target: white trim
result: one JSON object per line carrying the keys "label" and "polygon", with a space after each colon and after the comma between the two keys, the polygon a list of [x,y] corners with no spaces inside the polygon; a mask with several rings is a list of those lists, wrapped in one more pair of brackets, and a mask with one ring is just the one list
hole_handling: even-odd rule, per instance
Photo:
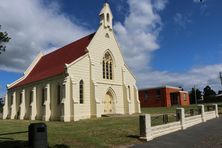
{"label": "white trim", "polygon": [[66,68],[68,68],[80,61],[89,55],[89,53],[87,53],[85,54],[72,62],[69,64],[65,64]]}
{"label": "white trim", "polygon": [[177,89],[181,91],[183,89],[181,88],[167,85],[166,86],[154,87],[149,88],[145,88],[139,89],[139,91],[150,90],[155,89],[168,88]]}
{"label": "white trim", "polygon": [[124,61],[124,65],[128,71],[133,77],[136,81],[136,77],[130,69],[125,63]]}
{"label": "white trim", "polygon": [[34,67],[42,57],[43,56],[44,56],[43,52],[40,52],[36,57],[31,64],[26,70],[24,73],[25,77],[26,76],[31,72]]}
{"label": "white trim", "polygon": [[184,93],[188,94],[188,92],[186,91],[179,91],[180,93]]}
{"label": "white trim", "polygon": [[39,61],[44,55],[43,52],[40,52],[36,57],[31,64],[26,70],[24,73],[24,75],[22,77],[15,81],[10,84],[7,84],[7,88],[10,89],[11,88],[26,78],[36,65]]}
{"label": "white trim", "polygon": [[123,86],[123,84],[110,81],[98,81],[95,83],[100,84],[112,85],[117,86]]}

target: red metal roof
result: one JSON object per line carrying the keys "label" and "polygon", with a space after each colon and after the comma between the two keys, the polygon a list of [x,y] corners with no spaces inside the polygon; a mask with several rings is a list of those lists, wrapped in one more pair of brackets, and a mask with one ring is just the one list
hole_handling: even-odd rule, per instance
{"label": "red metal roof", "polygon": [[64,73],[65,71],[64,66],[65,68],[65,64],[69,64],[80,57],[87,53],[86,48],[89,44],[95,34],[95,33],[89,35],[71,43],[61,48],[42,57],[35,66],[25,79],[20,82],[10,89],[22,86],[27,84],[45,79],[51,77],[59,75]]}

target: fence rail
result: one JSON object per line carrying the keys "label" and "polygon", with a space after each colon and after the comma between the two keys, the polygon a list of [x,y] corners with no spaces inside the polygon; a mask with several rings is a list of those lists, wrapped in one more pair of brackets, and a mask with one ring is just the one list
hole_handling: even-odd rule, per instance
{"label": "fence rail", "polygon": [[[160,136],[170,133],[180,130],[183,130],[194,125],[201,123],[214,118],[218,118],[219,117],[218,112],[218,108],[217,104],[215,104],[210,107],[205,107],[203,106],[205,105],[199,105],[197,109],[190,110],[185,112],[184,108],[177,108],[176,110],[176,114],[168,114],[153,116],[152,117],[148,114],[140,116],[140,131],[141,139],[144,139],[148,141]],[[172,122],[168,122],[171,121],[168,119],[172,118]],[[205,112],[205,108],[208,110]],[[159,124],[163,123],[162,124],[162,125]]]}

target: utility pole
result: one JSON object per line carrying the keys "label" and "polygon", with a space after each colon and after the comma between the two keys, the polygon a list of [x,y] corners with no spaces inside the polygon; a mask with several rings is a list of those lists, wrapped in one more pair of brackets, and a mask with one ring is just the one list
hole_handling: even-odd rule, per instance
{"label": "utility pole", "polygon": [[194,90],[195,100],[195,104],[197,104],[197,100],[196,91],[196,86],[194,84]]}
{"label": "utility pole", "polygon": [[221,86],[222,84],[222,72],[219,72],[220,82],[221,80]]}

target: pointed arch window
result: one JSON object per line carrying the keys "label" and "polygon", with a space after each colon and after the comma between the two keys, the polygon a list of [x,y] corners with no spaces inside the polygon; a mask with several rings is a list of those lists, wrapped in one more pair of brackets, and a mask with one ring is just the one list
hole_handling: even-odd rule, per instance
{"label": "pointed arch window", "polygon": [[84,100],[84,83],[82,79],[79,83],[79,92],[80,104],[83,104]]}
{"label": "pointed arch window", "polygon": [[111,56],[109,52],[108,52],[104,55],[103,60],[103,70],[102,68],[103,72],[103,79],[112,80],[113,78],[113,61]]}

